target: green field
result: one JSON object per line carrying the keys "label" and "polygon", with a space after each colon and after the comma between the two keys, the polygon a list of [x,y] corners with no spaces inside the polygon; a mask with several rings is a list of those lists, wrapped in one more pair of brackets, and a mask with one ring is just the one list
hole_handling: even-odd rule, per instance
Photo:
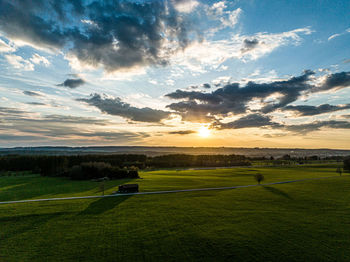
{"label": "green field", "polygon": [[[263,186],[230,190],[177,193],[173,194],[127,196],[111,198],[0,205],[0,261],[350,261],[350,176],[338,177],[333,166],[321,165],[307,166],[276,168],[237,168],[233,169],[141,172],[142,179],[107,182],[107,193],[114,191],[118,184],[129,182],[139,182],[141,191],[148,191],[215,187],[254,184],[253,175],[258,172],[264,174],[266,183],[288,180],[335,176],[331,178],[270,186]],[[99,183],[88,181],[73,181],[61,178],[53,178],[34,176],[0,177],[0,201],[54,197],[92,195],[99,195]]]}

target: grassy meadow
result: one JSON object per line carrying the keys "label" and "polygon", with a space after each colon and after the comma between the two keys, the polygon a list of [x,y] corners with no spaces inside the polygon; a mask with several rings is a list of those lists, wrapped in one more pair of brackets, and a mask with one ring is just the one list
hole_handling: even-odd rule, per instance
{"label": "grassy meadow", "polygon": [[[339,177],[334,166],[319,165],[307,166],[221,169],[213,170],[163,170],[139,173],[142,179],[108,181],[106,194],[116,190],[117,185],[126,182],[139,183],[141,191],[148,191],[216,187],[255,184],[253,175],[258,172],[264,174],[266,183],[299,179],[335,176],[333,178],[270,186],[264,186],[218,191],[177,193],[173,194],[129,196],[110,198],[0,205],[0,261],[350,261],[350,255],[350,176]],[[41,177],[33,175],[0,177],[0,201],[54,197],[92,195],[100,195],[99,183],[90,181],[73,181],[63,178]]]}

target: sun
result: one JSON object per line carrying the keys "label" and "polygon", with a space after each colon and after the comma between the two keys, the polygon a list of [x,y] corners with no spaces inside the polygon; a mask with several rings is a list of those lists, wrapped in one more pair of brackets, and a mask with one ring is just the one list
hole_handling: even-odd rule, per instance
{"label": "sun", "polygon": [[206,138],[210,136],[210,129],[206,126],[201,126],[198,131],[198,135],[201,137]]}

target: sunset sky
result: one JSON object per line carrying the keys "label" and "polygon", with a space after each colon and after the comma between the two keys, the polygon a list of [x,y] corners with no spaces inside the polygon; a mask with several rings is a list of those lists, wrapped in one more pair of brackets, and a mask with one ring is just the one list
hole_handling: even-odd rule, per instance
{"label": "sunset sky", "polygon": [[329,148],[350,149],[350,0],[320,1],[257,1],[221,1],[171,0],[166,1],[30,0],[0,0],[0,147],[61,145],[70,146],[115,145],[181,146]]}

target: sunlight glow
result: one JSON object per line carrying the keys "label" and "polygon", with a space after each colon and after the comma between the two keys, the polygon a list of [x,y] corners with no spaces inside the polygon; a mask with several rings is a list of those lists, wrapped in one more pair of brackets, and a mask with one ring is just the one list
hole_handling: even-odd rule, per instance
{"label": "sunlight glow", "polygon": [[210,136],[210,129],[206,126],[201,126],[198,131],[198,135],[201,137],[206,138]]}

